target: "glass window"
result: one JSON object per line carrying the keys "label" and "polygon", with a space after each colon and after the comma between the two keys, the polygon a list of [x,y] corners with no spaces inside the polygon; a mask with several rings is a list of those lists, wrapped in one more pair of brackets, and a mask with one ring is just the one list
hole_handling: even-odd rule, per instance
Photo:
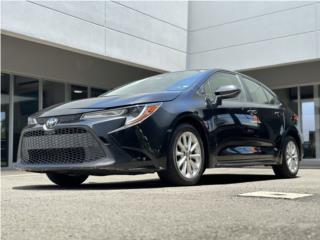
{"label": "glass window", "polygon": [[21,131],[27,124],[27,120],[30,115],[38,111],[38,100],[39,90],[38,92],[39,83],[37,79],[29,78],[25,77],[15,76],[14,81],[14,130],[13,161],[16,161],[16,157],[19,140]]}
{"label": "glass window", "polygon": [[212,92],[210,87],[210,83],[208,80],[203,86],[203,90],[205,94],[206,97],[211,98],[213,97],[213,92]]}
{"label": "glass window", "polygon": [[268,103],[272,105],[280,104],[279,103],[279,102],[276,96],[275,96],[267,89],[263,88],[264,91],[266,96],[267,96],[269,102]]}
{"label": "glass window", "polygon": [[193,85],[197,80],[196,76],[202,72],[200,71],[182,71],[180,72],[175,72],[162,74],[150,77],[140,80],[131,83],[115,89],[105,94],[105,96],[115,95],[119,95],[130,96],[138,94],[165,91],[181,91],[187,89]]}
{"label": "glass window", "polygon": [[5,167],[8,166],[8,159],[9,153],[8,155],[9,148],[8,150],[9,144],[9,133],[8,135],[9,129],[9,93],[10,79],[10,75],[1,73],[1,167]]}
{"label": "glass window", "polygon": [[253,102],[261,104],[268,104],[269,102],[269,101],[262,87],[258,84],[246,78],[242,77],[244,83],[248,91],[249,96]]}
{"label": "glass window", "polygon": [[75,85],[71,85],[71,101],[76,100],[87,98],[88,98],[88,91],[87,87],[79,86]]}
{"label": "glass window", "polygon": [[314,87],[317,89],[315,89],[316,93],[315,100],[315,129],[315,141],[316,147],[315,145],[316,151],[316,158],[319,159],[320,159],[320,85]]}
{"label": "glass window", "polygon": [[[209,93],[209,91],[211,91],[211,95],[214,96],[215,91],[219,88],[223,86],[230,85],[234,85],[238,87],[238,88],[242,90],[242,89],[241,84],[236,75],[227,73],[219,72],[212,75],[204,86],[204,90],[206,95],[210,94]],[[243,91],[241,91],[241,92],[237,97],[232,99],[232,100],[239,99],[243,100],[244,99],[244,95]],[[224,101],[230,100],[231,99],[225,99]]]}
{"label": "glass window", "polygon": [[91,88],[91,97],[97,97],[107,92],[107,90],[96,88]]}
{"label": "glass window", "polygon": [[309,86],[305,87],[301,87],[300,89],[301,99],[301,113],[302,131],[304,143],[303,142],[305,157],[308,158],[315,158],[316,149],[315,146],[316,142],[315,135],[315,101],[313,91],[313,86]]}
{"label": "glass window", "polygon": [[307,86],[305,87],[300,87],[300,103],[299,100],[299,92],[297,87],[293,88],[278,89],[274,90],[279,99],[290,109],[295,113],[300,115],[300,120],[298,123],[298,127],[302,130],[303,138],[303,144],[305,156],[307,158],[320,158],[320,98],[319,100],[320,92],[320,86]]}
{"label": "glass window", "polygon": [[65,100],[65,85],[62,83],[55,82],[49,81],[43,81],[43,108],[46,108],[52,105],[66,101]]}

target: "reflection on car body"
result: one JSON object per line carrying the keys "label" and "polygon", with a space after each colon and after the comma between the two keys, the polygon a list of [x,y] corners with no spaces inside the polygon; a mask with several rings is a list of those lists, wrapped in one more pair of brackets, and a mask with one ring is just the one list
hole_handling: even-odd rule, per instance
{"label": "reflection on car body", "polygon": [[227,166],[270,165],[278,176],[287,177],[296,177],[303,152],[300,135],[294,115],[277,97],[270,89],[253,79],[241,74],[224,70],[214,69],[186,71],[162,74],[137,81],[113,90],[95,98],[80,100],[42,110],[29,118],[29,125],[23,130],[20,141],[17,167],[29,171],[46,173],[53,182],[65,186],[72,186],[82,183],[88,175],[135,174],[157,172],[162,180],[175,184],[188,185],[197,184],[205,168]]}

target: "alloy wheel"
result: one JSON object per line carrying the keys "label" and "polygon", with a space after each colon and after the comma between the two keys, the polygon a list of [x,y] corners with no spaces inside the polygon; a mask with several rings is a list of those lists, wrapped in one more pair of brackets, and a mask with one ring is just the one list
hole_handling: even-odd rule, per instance
{"label": "alloy wheel", "polygon": [[286,152],[286,161],[288,168],[289,169],[291,173],[295,173],[298,169],[299,165],[299,159],[298,152],[296,144],[292,141],[290,141],[287,143]]}
{"label": "alloy wheel", "polygon": [[201,151],[201,147],[199,141],[197,137],[194,133],[187,131],[188,132],[183,132],[178,138],[175,151],[175,159],[177,167],[182,176],[189,179],[198,176],[198,175],[200,171],[203,160],[203,157]]}

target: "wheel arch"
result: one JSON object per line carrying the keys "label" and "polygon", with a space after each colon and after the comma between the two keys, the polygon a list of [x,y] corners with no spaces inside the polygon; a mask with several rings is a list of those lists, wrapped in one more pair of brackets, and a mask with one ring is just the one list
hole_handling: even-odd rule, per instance
{"label": "wheel arch", "polygon": [[168,144],[170,142],[172,135],[175,129],[178,125],[185,124],[189,124],[193,126],[199,133],[201,137],[204,146],[205,158],[205,167],[208,167],[210,154],[209,151],[209,139],[207,130],[202,121],[200,118],[192,113],[184,113],[186,114],[182,114],[175,119],[172,124],[169,130],[170,133],[167,140]]}
{"label": "wheel arch", "polygon": [[302,159],[304,154],[303,153],[302,139],[301,138],[298,130],[294,127],[290,127],[286,132],[283,139],[282,138],[281,149],[281,156],[282,158],[284,144],[287,137],[293,137],[296,142],[297,143],[300,155],[300,162]]}

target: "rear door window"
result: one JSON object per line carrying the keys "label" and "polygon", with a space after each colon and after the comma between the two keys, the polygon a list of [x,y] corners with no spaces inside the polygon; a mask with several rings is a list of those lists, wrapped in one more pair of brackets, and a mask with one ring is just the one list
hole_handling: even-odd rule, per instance
{"label": "rear door window", "polygon": [[267,103],[271,105],[275,105],[279,104],[279,102],[276,96],[273,94],[268,90],[264,88],[263,89],[267,97],[269,102]]}
{"label": "rear door window", "polygon": [[269,100],[266,95],[264,90],[261,85],[258,84],[249,79],[242,77],[241,77],[243,80],[243,82],[247,89],[247,91],[252,102],[260,104],[269,104]]}

